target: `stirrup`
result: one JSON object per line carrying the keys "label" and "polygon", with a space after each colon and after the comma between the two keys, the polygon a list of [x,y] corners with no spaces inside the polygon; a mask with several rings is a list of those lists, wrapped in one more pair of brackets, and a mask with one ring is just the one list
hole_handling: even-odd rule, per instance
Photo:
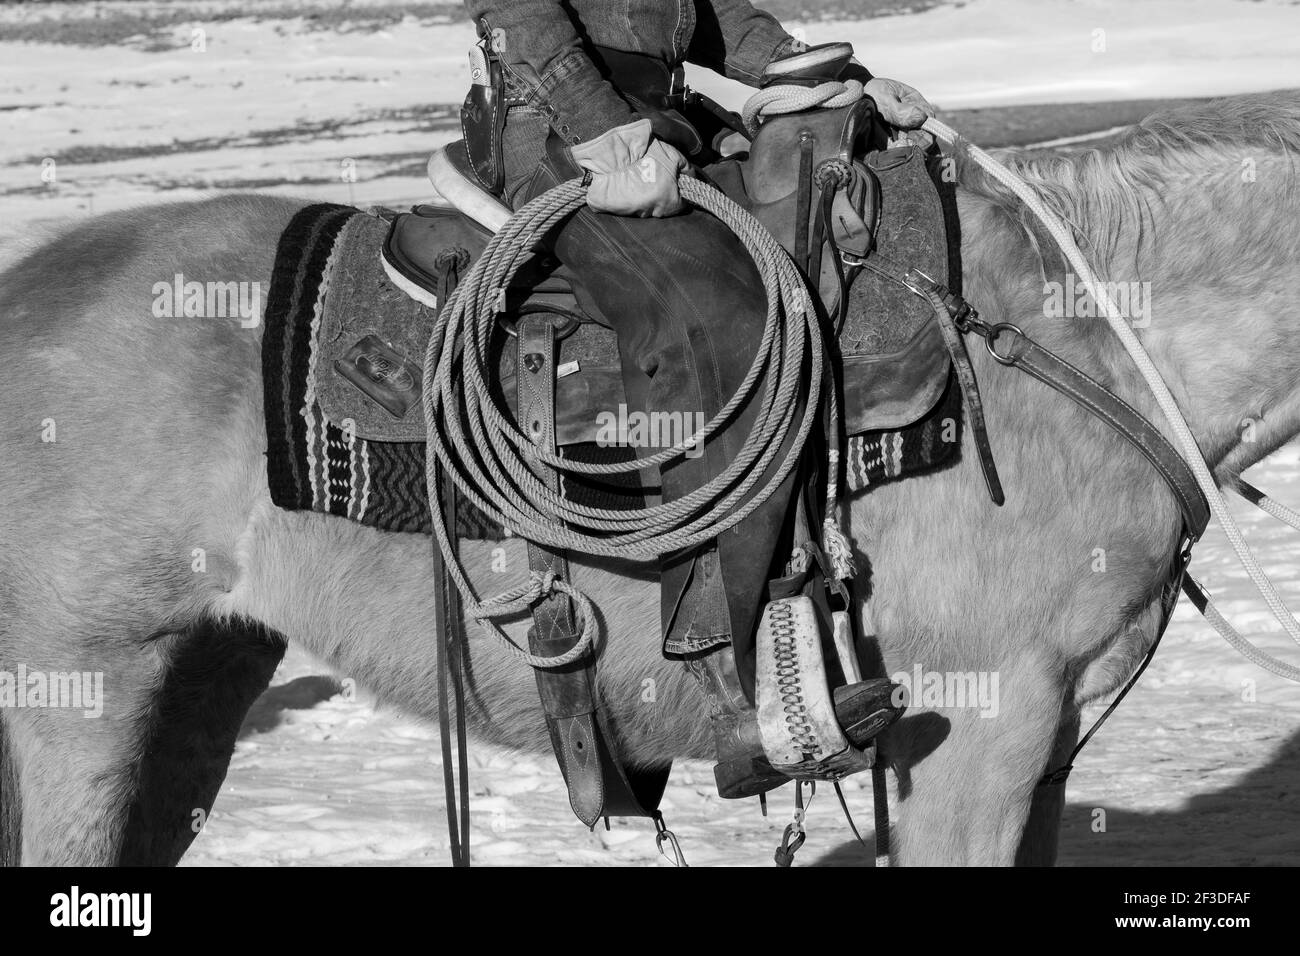
{"label": "stirrup", "polygon": [[[895,703],[894,685],[886,678],[854,682],[831,691],[822,652],[822,638],[816,606],[810,597],[800,595],[771,601],[765,606],[756,637],[758,664],[756,688],[760,732],[764,750],[772,768],[797,779],[835,779],[873,767],[875,754],[872,742],[876,735],[903,714],[904,706]],[[840,656],[852,653],[851,644],[837,633],[835,644]],[[842,667],[850,679],[857,676],[856,663]]]}

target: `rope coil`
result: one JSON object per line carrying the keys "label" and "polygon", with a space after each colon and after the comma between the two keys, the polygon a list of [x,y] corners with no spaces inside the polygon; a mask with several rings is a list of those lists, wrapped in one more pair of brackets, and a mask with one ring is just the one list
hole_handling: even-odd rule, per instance
{"label": "rope coil", "polygon": [[[580,462],[535,446],[491,398],[492,338],[507,286],[553,226],[586,203],[582,180],[566,182],[526,204],[496,234],[439,313],[425,357],[422,400],[427,424],[426,468],[434,534],[452,579],[465,600],[468,615],[510,646],[511,654],[535,667],[561,667],[589,649],[596,617],[588,599],[565,581],[533,581],[481,602],[461,568],[438,502],[435,474],[441,466],[467,500],[511,532],[546,546],[595,556],[646,559],[701,545],[738,524],[766,502],[798,464],[802,448],[818,419],[824,394],[834,394],[824,383],[827,361],[820,320],[805,283],[784,249],[756,219],[713,187],[686,177],[679,182],[683,198],[729,225],[753,258],[763,282],[769,309],[753,363],[733,396],[701,430],[670,447],[631,461],[601,464]],[[578,475],[635,474],[642,469],[662,466],[698,448],[727,426],[738,410],[751,401],[758,403],[755,422],[738,455],[717,476],[682,498],[632,511],[598,508],[571,502],[539,477],[545,470]],[[493,621],[520,613],[553,589],[573,598],[583,618],[582,639],[562,657],[537,657],[518,648]],[[796,418],[802,393],[805,359],[812,372],[801,417]]]}

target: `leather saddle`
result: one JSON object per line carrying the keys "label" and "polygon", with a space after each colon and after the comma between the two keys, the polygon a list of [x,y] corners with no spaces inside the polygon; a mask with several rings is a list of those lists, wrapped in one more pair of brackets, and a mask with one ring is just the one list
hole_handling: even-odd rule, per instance
{"label": "leather saddle", "polygon": [[[868,100],[854,106],[771,118],[763,124],[748,154],[710,166],[701,173],[767,226],[815,282],[829,315],[844,307],[839,342],[847,433],[899,429],[919,420],[936,405],[947,385],[950,360],[930,307],[903,287],[853,260],[897,262],[953,284],[960,274],[950,256],[950,234],[936,179],[919,147],[878,148]],[[346,287],[346,296],[392,298],[396,288],[410,296],[406,310],[372,310],[365,327],[324,329],[325,362],[341,373],[318,386],[322,410],[332,421],[352,420],[358,438],[380,441],[423,442],[427,433],[418,392],[423,355],[440,302],[438,288],[449,288],[447,269],[463,274],[512,211],[482,187],[474,175],[462,141],[436,152],[428,165],[431,180],[450,206],[418,206],[407,213],[382,212],[389,224],[382,254],[389,288]],[[563,266],[540,254],[507,290],[507,313],[551,312],[558,332],[554,439],[559,446],[596,442],[599,425],[593,410],[625,404],[616,335],[586,303]],[[828,160],[855,166],[859,192],[820,203],[816,172]],[[500,349],[498,400],[516,414],[514,349]],[[416,392],[403,403],[385,400],[395,368],[405,369],[404,382],[414,379]],[[335,310],[338,315],[367,315],[361,308]]]}
{"label": "leather saddle", "polygon": [[[818,292],[838,338],[848,433],[905,427],[932,410],[947,386],[951,360],[932,310],[923,300],[893,296],[898,263],[950,280],[947,231],[942,203],[921,152],[914,147],[889,150],[873,142],[872,104],[863,102],[851,107],[768,119],[745,157],[708,166],[702,174],[756,216],[782,243]],[[423,442],[427,433],[418,390],[424,350],[439,308],[489,240],[511,214],[478,180],[462,142],[436,152],[430,161],[430,179],[452,208],[419,207],[406,214],[391,214],[382,252],[383,271],[370,269],[371,280],[387,289],[348,288],[345,296],[407,294],[410,307],[396,320],[391,310],[349,309],[339,328],[327,316],[319,347],[338,374],[316,384],[320,409],[331,421],[349,421],[359,438],[381,441]],[[530,440],[550,448],[599,442],[600,412],[626,404],[616,335],[588,303],[582,287],[543,251],[505,289],[496,334],[496,404],[509,408]],[[536,673],[547,725],[576,816],[591,827],[603,815],[648,815],[662,828],[657,808],[668,766],[625,767],[612,728],[605,725],[595,692],[594,659],[580,666]],[[551,656],[571,647],[576,637],[571,603],[552,594],[533,607],[529,644],[534,653]],[[568,578],[565,554],[529,543],[529,566],[533,573]]]}

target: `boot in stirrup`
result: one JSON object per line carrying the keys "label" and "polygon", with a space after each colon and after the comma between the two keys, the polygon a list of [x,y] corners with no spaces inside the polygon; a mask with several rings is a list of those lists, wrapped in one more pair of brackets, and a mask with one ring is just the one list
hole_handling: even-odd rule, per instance
{"label": "boot in stirrup", "polygon": [[714,773],[719,795],[727,800],[759,795],[789,782],[791,778],[773,769],[764,752],[759,732],[756,708],[746,699],[737,674],[733,649],[728,644],[684,660],[687,668],[697,681],[706,699],[717,757]]}
{"label": "boot in stirrup", "polygon": [[[787,783],[792,778],[773,767],[764,751],[756,707],[748,701],[739,682],[732,647],[726,645],[685,660],[687,668],[695,678],[706,698],[717,758],[714,773],[719,795],[726,800],[760,795]],[[839,687],[833,693],[835,716],[849,742],[858,749],[866,749],[878,733],[898,719],[904,709],[894,704],[894,692],[897,686],[886,678],[875,678]]]}
{"label": "boot in stirrup", "polygon": [[875,736],[899,718],[905,708],[893,683],[884,677],[858,681],[859,671],[847,627],[835,621],[833,640],[842,670],[851,683],[832,689],[824,656],[826,629],[813,599],[803,594],[771,600],[765,607],[756,636],[757,669],[756,682],[759,734],[769,763],[775,770],[797,777],[843,776],[869,768],[873,757],[865,752]]}

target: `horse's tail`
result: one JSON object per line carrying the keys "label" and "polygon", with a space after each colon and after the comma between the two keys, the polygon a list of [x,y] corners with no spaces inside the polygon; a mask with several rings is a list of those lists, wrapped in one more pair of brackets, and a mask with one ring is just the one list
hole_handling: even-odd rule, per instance
{"label": "horse's tail", "polygon": [[22,846],[21,821],[21,795],[19,790],[17,769],[15,759],[7,740],[7,731],[4,719],[0,716],[0,867],[19,866]]}

